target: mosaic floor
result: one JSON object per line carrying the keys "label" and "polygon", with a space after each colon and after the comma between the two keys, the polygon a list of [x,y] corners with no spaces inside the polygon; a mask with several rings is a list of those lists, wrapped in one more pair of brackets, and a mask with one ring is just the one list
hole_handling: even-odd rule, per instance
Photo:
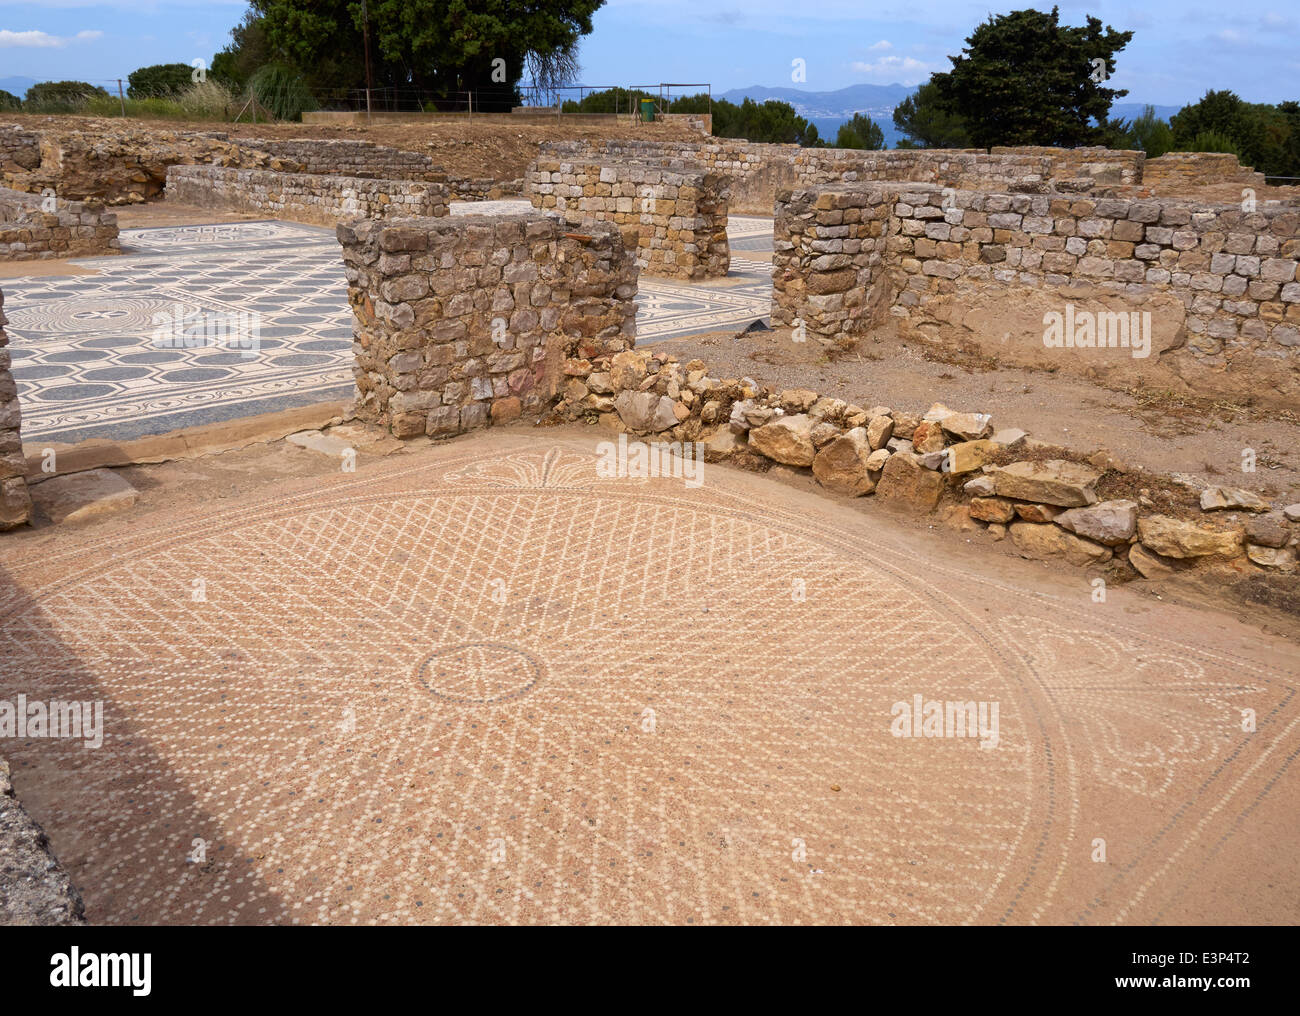
{"label": "mosaic floor", "polygon": [[[141,523],[111,521],[75,541],[26,549],[0,568],[0,698],[104,700],[104,746],[36,738],[5,743],[19,793],[85,897],[89,920],[107,923],[693,922],[698,923],[1148,923],[1227,920],[1243,902],[1231,879],[1255,886],[1257,921],[1295,921],[1293,762],[1300,752],[1295,648],[1257,633],[1252,641],[1186,619],[1191,612],[1115,591],[1113,610],[1090,603],[1090,586],[1036,593],[922,548],[922,539],[760,477],[713,469],[697,490],[666,480],[599,480],[590,442],[509,435],[470,438],[353,474],[311,478],[219,511],[167,509]],[[970,738],[899,738],[890,732],[897,705],[914,697],[998,704],[998,744],[985,750]],[[1240,714],[1256,712],[1259,729],[1243,734]]]}
{"label": "mosaic floor", "polygon": [[[352,390],[350,316],[338,247],[331,230],[282,222],[249,222],[122,231],[122,257],[78,260],[100,274],[84,276],[14,278],[3,282],[14,375],[22,402],[24,439],[73,442],[95,437],[125,439],[349,396]],[[770,310],[770,265],[736,256],[726,284],[693,285],[646,277],[640,286],[638,324],[640,342],[746,325]],[[159,348],[154,335],[170,316],[199,315],[236,324],[233,347]],[[771,249],[771,221],[734,219],[738,249]],[[240,312],[259,314],[256,351],[237,347],[255,345],[235,320]],[[453,205],[453,214],[483,211],[482,206]],[[494,202],[506,212],[517,202]]]}

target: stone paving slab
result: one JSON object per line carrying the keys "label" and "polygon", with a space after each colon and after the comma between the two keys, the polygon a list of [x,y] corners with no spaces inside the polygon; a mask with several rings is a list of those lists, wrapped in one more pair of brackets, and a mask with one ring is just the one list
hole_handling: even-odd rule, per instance
{"label": "stone paving slab", "polygon": [[[747,473],[712,467],[697,488],[669,479],[601,478],[595,441],[497,432],[282,485],[219,510],[187,504],[18,548],[0,571],[0,698],[103,700],[104,745],[28,737],[7,744],[18,792],[84,895],[88,920],[106,923],[1197,923],[1293,921],[1299,882],[1293,760],[1300,751],[1299,656],[1292,645],[1228,619],[1115,590],[1099,605],[1087,583],[933,544],[934,537]],[[899,720],[916,702],[998,705],[996,736],[972,737],[941,723],[938,738]]]}
{"label": "stone paving slab", "polygon": [[[23,408],[24,440],[72,443],[93,438],[127,440],[350,396],[353,392],[350,314],[337,242],[331,230],[273,220],[123,230],[123,256],[73,262],[97,270],[90,276],[19,277],[3,281],[13,370]],[[736,256],[724,288],[643,278],[639,298],[638,328],[642,342],[745,325],[770,310],[770,265]],[[205,321],[233,323],[235,343],[225,348],[157,346],[156,334],[171,318],[202,314]],[[453,214],[514,211],[518,201],[453,204]],[[255,344],[238,315],[258,314]],[[763,219],[736,226],[745,236],[761,235]]]}

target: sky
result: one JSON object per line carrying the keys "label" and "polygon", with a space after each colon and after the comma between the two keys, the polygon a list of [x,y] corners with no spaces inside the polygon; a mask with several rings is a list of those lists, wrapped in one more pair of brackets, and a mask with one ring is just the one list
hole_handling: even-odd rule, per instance
{"label": "sky", "polygon": [[[916,85],[949,66],[946,56],[958,52],[971,29],[991,15],[1031,6],[1019,0],[994,5],[956,0],[917,0],[909,4],[887,4],[865,0],[610,0],[594,17],[595,31],[581,43],[583,84],[709,83],[715,92],[756,84],[824,91],[861,83]],[[1135,32],[1109,85],[1130,90],[1124,101],[1174,105],[1197,100],[1207,89],[1231,89],[1248,101],[1271,102],[1300,98],[1300,8],[1291,0],[1270,0],[1231,10],[1200,0],[1101,0],[1087,4],[1061,3],[1062,20],[1079,25],[1089,13],[1115,28]],[[0,0],[0,78],[74,79],[109,85],[142,65],[211,60],[247,7],[243,0],[48,0],[38,4]],[[794,60],[805,61],[806,81],[791,81]]]}

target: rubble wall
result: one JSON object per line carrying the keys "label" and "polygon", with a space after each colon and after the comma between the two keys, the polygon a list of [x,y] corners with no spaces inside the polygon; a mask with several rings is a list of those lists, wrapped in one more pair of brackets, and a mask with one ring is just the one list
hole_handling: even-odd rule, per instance
{"label": "rubble wall", "polygon": [[338,227],[353,314],[357,416],[386,427],[397,437],[450,435],[540,409],[560,388],[565,360],[626,350],[635,342],[637,260],[614,225],[599,222],[580,235],[552,216],[522,215],[494,217],[475,216],[351,222]]}

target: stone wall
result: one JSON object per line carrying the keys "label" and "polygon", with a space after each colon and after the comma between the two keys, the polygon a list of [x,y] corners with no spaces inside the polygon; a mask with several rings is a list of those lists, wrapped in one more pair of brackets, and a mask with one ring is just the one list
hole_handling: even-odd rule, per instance
{"label": "stone wall", "polygon": [[679,170],[704,169],[722,174],[731,180],[729,210],[734,214],[772,215],[776,190],[793,185],[794,180],[793,157],[799,149],[796,145],[757,143],[726,139],[707,142],[606,139],[543,143],[538,151],[541,158],[567,159],[571,157],[596,160],[611,159],[657,165]]}
{"label": "stone wall", "polygon": [[33,169],[40,165],[41,158],[40,134],[14,125],[0,124],[0,173],[20,172]]}
{"label": "stone wall", "polygon": [[[1077,195],[989,193],[921,185],[882,184],[869,188],[852,185],[782,193],[777,222],[801,222],[802,237],[835,238],[843,229],[841,209],[871,206],[873,218],[887,219],[883,269],[873,272],[867,307],[887,304],[903,335],[987,355],[1003,363],[1060,369],[1128,383],[1178,383],[1204,395],[1240,397],[1294,408],[1300,401],[1300,211],[1273,205],[1247,215],[1239,207],[1152,199],[1094,198]],[[794,244],[794,225],[778,226],[774,271],[788,275],[774,299],[774,313],[812,321],[811,330],[829,332],[835,300],[794,302],[792,294],[810,291],[837,262],[807,258]],[[1117,344],[1087,343],[1103,325],[1115,331]],[[850,325],[847,341],[866,328]],[[1071,344],[1064,345],[1064,329],[1071,329]],[[1060,330],[1049,335],[1056,314]]]}
{"label": "stone wall", "polygon": [[842,349],[885,319],[892,293],[884,262],[891,206],[883,191],[847,189],[839,192],[801,190],[780,192],[774,225],[772,325],[801,328],[800,339],[812,336]]}
{"label": "stone wall", "polygon": [[[179,132],[146,128],[114,120],[92,121],[88,130],[70,129],[51,122],[34,131],[0,124],[0,151],[14,150],[24,157],[17,161],[0,159],[0,185],[35,194],[51,189],[61,198],[69,200],[98,200],[110,205],[140,203],[162,194],[168,166],[179,164],[209,164],[232,167],[293,171],[300,169],[297,164],[229,141],[222,132]],[[32,159],[29,135],[37,136],[38,158]]]}
{"label": "stone wall", "polygon": [[44,211],[42,197],[0,187],[0,261],[11,261],[119,254],[119,232],[116,215],[107,211],[101,203],[55,200],[53,211]]}
{"label": "stone wall", "polygon": [[595,224],[583,235],[550,216],[521,215],[496,217],[475,216],[354,222],[338,226],[353,313],[357,416],[386,427],[398,437],[448,435],[540,409],[559,389],[565,360],[621,351],[635,343],[636,257],[613,224]]}
{"label": "stone wall", "polygon": [[836,149],[800,149],[794,160],[796,186],[807,187],[831,183],[892,182],[925,182],[954,188],[1041,192],[1049,190],[1090,191],[1100,188],[1137,185],[1142,179],[1145,154],[1137,151],[1113,151],[1101,148],[1068,149],[1045,147],[1020,147],[983,150],[905,150],[871,151]]}
{"label": "stone wall", "polygon": [[445,184],[410,181],[236,169],[213,166],[177,166],[168,167],[166,199],[207,208],[259,213],[272,217],[331,226],[348,217],[447,216],[449,192]]}
{"label": "stone wall", "polygon": [[32,507],[25,480],[26,464],[22,451],[21,430],[21,413],[15,383],[11,374],[11,360],[4,326],[6,319],[3,311],[4,295],[0,290],[0,531],[13,528],[29,520]]}
{"label": "stone wall", "polygon": [[524,189],[535,207],[560,214],[572,225],[606,221],[619,226],[629,247],[634,241],[645,274],[691,279],[726,276],[731,260],[726,236],[728,180],[716,173],[687,169],[680,171],[640,164],[591,161],[562,162],[538,159],[529,168]]}
{"label": "stone wall", "polygon": [[1054,182],[1071,181],[1089,181],[1097,185],[1132,186],[1142,183],[1146,161],[1145,153],[1137,150],[1113,150],[1102,147],[1084,147],[1071,149],[1043,146],[1023,146],[1019,147],[994,147],[989,150],[991,158],[1045,157],[1050,160],[1049,180]]}
{"label": "stone wall", "polygon": [[1264,175],[1241,165],[1235,155],[1224,153],[1171,152],[1146,162],[1142,183],[1158,194],[1182,193],[1191,188],[1231,184],[1237,184],[1244,188],[1261,189],[1265,184]]}
{"label": "stone wall", "polygon": [[364,140],[342,139],[305,139],[301,140],[239,137],[238,144],[296,163],[301,167],[301,172],[317,175],[336,175],[385,179],[445,182],[445,175],[427,154],[402,150]]}

